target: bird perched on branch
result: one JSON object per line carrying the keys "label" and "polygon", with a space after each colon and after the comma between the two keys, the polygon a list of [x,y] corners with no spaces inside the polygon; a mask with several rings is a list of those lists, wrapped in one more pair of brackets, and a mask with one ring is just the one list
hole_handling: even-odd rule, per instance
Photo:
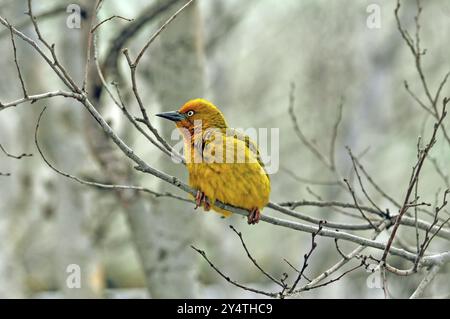
{"label": "bird perched on branch", "polygon": [[196,208],[202,205],[206,212],[211,209],[225,216],[231,215],[231,213],[214,205],[217,200],[249,211],[248,224],[257,224],[260,218],[260,211],[269,202],[270,186],[270,179],[266,172],[257,146],[248,136],[234,129],[229,128],[223,115],[219,109],[210,102],[203,99],[196,99],[188,102],[177,111],[162,113],[157,116],[173,121],[181,132],[185,143],[184,154],[189,175],[189,185],[197,190],[196,200]]}

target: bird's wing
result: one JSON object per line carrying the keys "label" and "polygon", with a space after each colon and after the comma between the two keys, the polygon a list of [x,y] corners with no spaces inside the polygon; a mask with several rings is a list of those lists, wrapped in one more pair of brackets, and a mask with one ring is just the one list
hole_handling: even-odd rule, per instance
{"label": "bird's wing", "polygon": [[269,178],[260,154],[259,149],[256,143],[250,139],[250,137],[242,132],[233,128],[227,128],[226,132],[226,136],[234,137],[235,138],[241,141],[245,142],[246,147],[250,150],[257,160],[260,165],[266,172],[267,177]]}
{"label": "bird's wing", "polygon": [[[235,156],[239,156],[239,149],[241,145],[247,149],[251,158],[256,159],[256,160],[266,173],[267,177],[269,178],[260,154],[257,144],[251,140],[249,136],[238,130],[231,128],[227,128],[225,133],[220,130],[212,130],[207,132],[196,142],[194,142],[194,148],[201,154],[206,162],[211,162],[218,158],[225,161],[227,154],[221,150],[227,146],[222,142],[227,141],[237,141],[240,143],[233,143],[231,156],[234,156],[234,160],[240,162]],[[220,140],[216,140],[217,136],[221,137]],[[244,151],[241,155],[245,155]],[[219,156],[218,152],[221,152]]]}

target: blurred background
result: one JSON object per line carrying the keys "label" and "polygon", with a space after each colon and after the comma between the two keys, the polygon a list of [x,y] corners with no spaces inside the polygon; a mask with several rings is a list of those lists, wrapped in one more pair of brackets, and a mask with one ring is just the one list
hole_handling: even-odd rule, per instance
{"label": "blurred background", "polygon": [[[394,15],[395,1],[255,0],[198,0],[177,18],[149,48],[138,68],[139,88],[152,121],[168,139],[173,127],[153,116],[158,112],[177,109],[190,98],[204,97],[220,107],[231,126],[241,128],[280,128],[280,170],[271,176],[272,188],[271,200],[275,202],[324,199],[351,202],[350,194],[335,185],[336,177],[298,139],[288,112],[291,83],[295,83],[295,114],[305,135],[327,155],[341,100],[343,104],[343,114],[336,145],[337,170],[342,177],[350,177],[351,165],[345,146],[350,146],[355,154],[363,154],[361,161],[383,190],[398,201],[402,202],[416,158],[417,137],[431,132],[433,121],[408,94],[403,83],[405,79],[419,98],[425,98],[411,53],[399,34]],[[93,189],[58,175],[43,162],[33,142],[37,117],[44,106],[50,107],[41,124],[40,141],[47,157],[56,167],[80,177],[106,183],[125,183],[184,194],[153,177],[133,171],[132,165],[107,139],[82,106],[68,99],[55,98],[4,110],[0,115],[0,144],[9,152],[17,155],[26,152],[35,155],[17,160],[0,153],[0,254],[0,297],[13,298],[147,298],[255,298],[259,296],[230,285],[213,270],[189,245],[205,250],[211,260],[226,274],[240,283],[267,290],[276,290],[276,286],[251,264],[237,236],[228,227],[231,223],[242,233],[249,249],[264,269],[279,279],[285,271],[293,281],[296,274],[283,259],[301,268],[303,256],[310,248],[311,235],[264,223],[251,228],[240,215],[223,220],[217,214],[194,211],[192,205],[170,199]],[[98,19],[118,15],[135,19],[132,23],[117,18],[99,26],[97,33],[97,55],[106,68],[107,82],[117,82],[131,111],[137,115],[138,109],[131,91],[128,67],[121,50],[127,46],[134,57],[157,28],[185,2],[172,0],[118,1],[104,1]],[[83,81],[87,35],[95,1],[39,1],[32,2],[44,38],[56,45],[56,52],[78,83]],[[421,45],[428,50],[423,58],[423,68],[433,93],[450,67],[447,36],[450,29],[450,3],[445,0],[424,1],[421,19]],[[148,162],[170,174],[187,179],[185,168],[173,163],[129,125],[92,75],[89,83],[99,110],[127,142]],[[325,287],[300,294],[299,298],[384,298],[383,290],[368,286],[370,274],[362,268]],[[16,38],[18,59],[28,90],[34,93],[54,91],[63,87],[51,70],[28,45]],[[14,62],[9,30],[0,28],[0,102],[20,99],[22,92]],[[340,257],[331,238],[318,238],[318,247],[311,258],[306,276],[315,277],[336,263]],[[36,38],[28,17],[26,1],[0,0],[0,15],[26,34]],[[445,190],[446,184],[428,161],[420,183],[420,199],[434,204],[437,192]],[[389,275],[391,294],[398,298],[409,297],[424,275],[418,274],[406,278]],[[359,222],[330,208],[301,207],[297,210],[318,218],[343,222]],[[428,297],[449,297],[449,269],[447,264],[427,292]],[[448,172],[449,146],[440,137],[432,155],[447,176]],[[404,27],[414,34],[415,1],[404,1],[400,14]],[[80,5],[81,11],[81,28],[69,28],[67,22],[71,13],[66,11],[68,4]],[[70,264],[81,269],[81,288],[70,288],[68,281],[73,271]],[[368,187],[377,205],[395,212],[395,207]],[[436,251],[448,250],[449,242],[437,238],[430,249]],[[380,13],[375,26],[369,22],[374,6]],[[405,239],[414,245],[414,232],[402,231]],[[396,267],[408,268],[406,261],[395,260]],[[341,243],[342,249],[348,252],[356,245]],[[441,96],[450,96],[450,89],[446,85]],[[266,209],[264,213],[279,217],[277,212]],[[137,29],[131,28],[138,22],[143,24]],[[369,232],[357,232],[368,237]]]}

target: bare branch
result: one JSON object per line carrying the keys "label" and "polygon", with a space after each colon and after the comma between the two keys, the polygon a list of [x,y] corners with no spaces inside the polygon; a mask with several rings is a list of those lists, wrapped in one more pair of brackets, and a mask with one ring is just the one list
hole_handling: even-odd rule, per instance
{"label": "bare branch", "polygon": [[137,85],[136,76],[136,66],[131,60],[129,54],[128,49],[124,49],[123,53],[125,56],[129,66],[131,75],[132,89],[135,97],[140,109],[141,113],[143,117],[143,121],[142,121],[153,134],[161,145],[162,145],[171,153],[177,154],[174,150],[166,140],[160,135],[158,131],[151,123],[148,117],[147,112],[140,96]]}
{"label": "bare branch", "polygon": [[291,293],[294,291],[302,277],[304,272],[308,266],[308,261],[314,251],[317,247],[317,244],[315,240],[317,235],[319,234],[322,229],[322,223],[320,223],[317,232],[311,234],[311,247],[309,251],[309,252],[304,255],[304,261],[301,270],[300,270],[296,279],[294,283],[290,289],[289,288],[289,293]]}
{"label": "bare branch", "polygon": [[422,167],[425,160],[430,150],[436,142],[436,138],[437,132],[443,121],[446,116],[446,107],[450,99],[444,98],[443,103],[442,112],[440,117],[438,121],[435,125],[432,135],[427,145],[423,151],[422,151],[418,162],[414,168],[411,176],[411,180],[408,187],[405,197],[403,205],[396,220],[392,233],[389,239],[385,250],[383,254],[382,260],[383,264],[385,262],[391,246],[396,234],[402,218],[408,209],[409,199],[421,172]]}
{"label": "bare branch", "polygon": [[[67,77],[68,73],[60,70],[60,64],[56,62],[51,60],[43,51],[39,45],[29,37],[10,25],[7,20],[0,16],[0,23],[8,28],[12,28],[14,34],[32,46],[37,52],[52,69],[55,73],[66,86],[71,90],[75,90],[75,87],[70,82]],[[0,110],[2,109],[2,105],[0,105]],[[79,90],[74,92],[79,93]],[[54,49],[52,52],[54,53]]]}
{"label": "bare branch", "polygon": [[134,21],[134,19],[126,18],[122,16],[118,15],[114,15],[105,19],[98,23],[92,28],[90,32],[93,33],[103,24],[111,20],[115,19],[119,19],[124,20],[130,22]]}
{"label": "bare branch", "polygon": [[[334,240],[336,249],[340,255],[344,260],[346,260],[351,259],[348,256],[343,253],[338,244],[338,239],[336,239]],[[378,232],[378,229],[377,230]]]}
{"label": "bare branch", "polygon": [[105,89],[107,93],[114,103],[123,113],[128,120],[148,141],[159,149],[164,153],[169,156],[173,156],[177,158],[180,162],[184,163],[184,159],[181,155],[176,152],[171,153],[166,148],[162,146],[152,137],[138,124],[136,119],[130,113],[126,107],[118,86],[116,82],[112,82],[117,94],[117,99],[113,94],[105,80],[99,61],[98,56],[98,51],[96,45],[97,36],[98,35],[94,34],[93,39],[94,56],[94,60],[96,67],[97,73],[101,83]]}
{"label": "bare branch", "polygon": [[23,153],[19,155],[14,155],[6,151],[4,147],[0,143],[0,150],[8,157],[16,159],[22,159],[24,157],[32,157],[33,155],[34,154],[28,153]]}
{"label": "bare branch", "polygon": [[448,72],[444,77],[440,84],[438,88],[434,99],[434,103],[437,104],[440,98],[440,95],[443,88],[447,82],[449,75],[450,77],[450,72]]}
{"label": "bare branch", "polygon": [[311,285],[305,286],[304,291],[306,291],[323,287],[338,281],[348,274],[362,267],[363,265],[362,261],[361,264],[358,265],[346,271],[336,278],[332,279],[327,282],[321,284],[315,285]]}
{"label": "bare branch", "polygon": [[386,199],[390,202],[396,207],[400,207],[400,204],[392,197],[387,194],[374,180],[364,167],[359,161],[356,157],[354,157],[355,161],[355,163],[357,166],[361,171],[367,180],[382,197]]}
{"label": "bare branch", "polygon": [[[340,269],[351,260],[360,254],[367,246],[360,245],[350,253],[348,254],[342,259],[337,263],[311,281],[306,285],[294,291],[293,294],[299,293],[310,288],[315,286],[319,283],[327,278]],[[386,222],[379,227],[379,231],[374,231],[371,237],[372,241],[376,239],[382,230],[386,229]]]}
{"label": "bare branch", "polygon": [[[51,63],[58,71],[57,73],[66,85],[76,93],[81,93],[81,91],[76,84],[72,78],[65,69],[60,63],[55,51],[55,44],[50,45],[42,36],[38,25],[36,16],[34,16],[32,8],[32,0],[28,0],[28,11],[27,13],[29,16],[39,40],[50,52],[53,58],[53,63]],[[46,58],[47,64],[48,62]]]}
{"label": "bare branch", "polygon": [[73,98],[77,99],[80,97],[78,94],[70,92],[63,91],[57,90],[59,91],[40,93],[42,94],[30,95],[25,98],[25,97],[14,101],[5,103],[1,105],[0,106],[0,111],[4,111],[3,110],[11,107],[15,107],[19,105],[27,102],[31,102],[31,104],[32,104],[40,100],[46,99],[58,96],[60,96],[68,98]]}
{"label": "bare branch", "polygon": [[378,214],[385,218],[389,218],[390,217],[388,213],[384,212],[371,198],[368,194],[365,188],[358,170],[357,163],[356,164],[357,159],[356,158],[349,147],[346,147],[352,162],[353,168],[358,180],[361,189],[366,198],[371,204],[379,213]]}
{"label": "bare branch", "polygon": [[119,58],[122,54],[121,53],[127,42],[131,39],[133,39],[140,30],[149,23],[156,20],[161,15],[168,11],[173,6],[179,2],[179,0],[169,0],[163,1],[156,2],[143,9],[141,14],[135,18],[134,22],[128,24],[118,32],[116,37],[111,42],[111,44],[106,51],[107,55],[102,65],[103,72],[111,71],[117,74],[118,72],[118,64]]}
{"label": "bare branch", "polygon": [[[87,38],[86,54],[86,58],[84,74],[82,86],[81,91],[84,92],[88,93],[87,88],[87,84],[89,75],[89,71],[91,67],[91,51],[93,44],[93,32],[89,32]],[[93,13],[91,19],[91,31],[97,19],[97,12],[96,10],[100,8],[102,1],[103,0],[96,0],[95,9],[92,10],[96,13]]]}
{"label": "bare branch", "polygon": [[136,68],[145,52],[148,48],[153,42],[170,23],[184,10],[190,5],[194,2],[194,0],[190,0],[178,10],[160,27],[151,37],[146,43],[142,49],[141,49],[133,63],[130,64],[135,68]]}
{"label": "bare branch", "polygon": [[414,299],[421,298],[429,284],[433,281],[441,268],[441,265],[433,265],[428,272],[414,292],[411,296],[410,299]]}
{"label": "bare branch", "polygon": [[434,111],[428,107],[425,103],[420,100],[415,93],[410,90],[409,85],[407,81],[404,81],[404,86],[406,90],[409,94],[425,111],[434,116],[435,116]]}
{"label": "bare branch", "polygon": [[251,292],[267,296],[274,298],[276,298],[280,297],[280,293],[273,293],[249,287],[248,287],[233,280],[226,275],[221,271],[210,261],[205,252],[191,245],[192,250],[193,249],[202,256],[215,271],[223,278],[228,282],[237,287]]}
{"label": "bare branch", "polygon": [[331,141],[329,159],[330,157],[330,163],[332,170],[336,170],[336,159],[335,161],[336,156],[335,152],[337,136],[340,123],[341,123],[343,110],[343,98],[341,98],[341,101],[338,107],[338,115],[335,123],[333,129]]}
{"label": "bare branch", "polygon": [[28,95],[23,78],[21,72],[18,62],[17,57],[17,52],[16,45],[15,43],[13,30],[11,25],[9,25],[10,31],[11,41],[13,49],[14,61],[17,71],[23,93],[23,95],[25,99],[28,98]]}
{"label": "bare branch", "polygon": [[[290,207],[288,208],[294,209],[298,207],[306,206],[325,207],[336,207],[356,209],[357,211],[358,207],[354,204],[334,201],[324,201],[322,200],[318,201],[314,201],[302,200],[300,201],[291,201],[278,203],[278,205],[285,207]],[[379,214],[378,210],[371,208],[371,207],[359,205],[359,208],[369,213],[374,214]]]}
{"label": "bare branch", "polygon": [[175,199],[181,201],[189,203],[194,204],[194,201],[188,199],[168,192],[163,193],[157,192],[147,188],[139,186],[122,185],[112,184],[107,184],[84,180],[75,176],[65,172],[57,168],[51,164],[44,154],[42,149],[39,143],[39,139],[38,137],[40,124],[47,107],[44,107],[39,115],[37,123],[35,129],[35,134],[34,138],[35,144],[41,157],[46,164],[54,171],[58,174],[75,181],[81,184],[101,189],[112,190],[126,190],[130,191],[143,192],[152,195],[157,198],[162,197],[167,197]]}
{"label": "bare branch", "polygon": [[439,220],[438,216],[439,214],[447,204],[447,196],[450,192],[450,190],[446,189],[448,190],[445,190],[443,198],[442,203],[440,206],[435,208],[435,216],[433,222],[430,226],[426,231],[424,240],[418,252],[416,261],[414,264],[414,269],[417,270],[418,265],[420,261],[420,260],[425,253],[429,246],[431,242],[435,237],[441,230],[443,226],[447,224],[450,220],[450,218],[449,218],[442,223],[437,230],[433,233],[431,237],[429,235],[433,228],[437,224]]}
{"label": "bare branch", "polygon": [[378,230],[378,228],[369,217],[366,216],[364,212],[359,205],[357,199],[353,190],[349,183],[345,178],[344,181],[345,182],[352,197],[354,201],[355,205],[361,214],[364,219],[376,230]]}
{"label": "bare branch", "polygon": [[[65,13],[66,11],[67,6],[65,5],[58,5],[60,6],[55,6],[55,7],[48,10],[35,15],[35,17],[41,20],[46,18],[50,18],[62,13]],[[27,17],[26,18],[20,21],[16,24],[15,24],[17,29],[21,29],[31,24],[31,20]],[[0,39],[5,36],[9,34],[9,33],[10,32],[5,30],[0,32]]]}
{"label": "bare branch", "polygon": [[[416,0],[417,6],[417,14],[414,19],[415,21],[415,42],[404,28],[403,30],[399,16],[400,4],[400,0],[397,0],[397,5],[395,11],[395,16],[398,30],[409,48],[414,58],[416,70],[418,74],[424,91],[430,105],[428,106],[424,103],[414,94],[410,91],[407,83],[405,81],[405,87],[408,92],[417,102],[423,108],[437,120],[439,120],[440,115],[438,109],[438,104],[441,92],[447,81],[450,74],[448,73],[445,75],[438,88],[434,97],[431,94],[422,66],[422,56],[425,55],[426,51],[421,49],[420,42],[420,17],[422,10],[420,0]],[[444,125],[441,122],[441,129],[445,139],[450,146],[450,137]]]}
{"label": "bare branch", "polygon": [[295,99],[295,84],[291,83],[290,93],[289,98],[289,105],[288,109],[292,122],[294,126],[294,130],[301,141],[316,157],[319,160],[328,168],[332,167],[329,162],[323,154],[319,151],[315,145],[308,140],[301,129],[296,115],[294,111]]}
{"label": "bare branch", "polygon": [[257,262],[255,258],[251,255],[243,239],[242,233],[237,231],[231,224],[230,227],[233,231],[238,236],[245,251],[248,257],[257,268],[268,278],[273,282],[280,286],[280,287],[284,288],[287,286],[284,284],[280,281],[276,279],[265,271]]}
{"label": "bare branch", "polygon": [[420,30],[420,25],[419,21],[422,8],[419,1],[417,2],[418,12],[415,18],[416,30],[416,39],[415,44],[405,29],[403,29],[399,16],[399,12],[401,5],[399,0],[397,0],[397,5],[395,11],[395,15],[398,29],[400,33],[410,49],[415,59],[416,69],[418,73],[424,90],[428,99],[432,105],[432,109],[435,115],[438,116],[437,106],[432,97],[424,74],[422,68],[422,64],[421,58],[424,54],[420,46],[420,36],[419,38]]}

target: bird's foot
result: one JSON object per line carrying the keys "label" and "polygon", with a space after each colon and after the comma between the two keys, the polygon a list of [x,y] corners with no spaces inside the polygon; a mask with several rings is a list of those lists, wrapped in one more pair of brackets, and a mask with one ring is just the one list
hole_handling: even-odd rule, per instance
{"label": "bird's foot", "polygon": [[251,210],[250,211],[248,217],[248,223],[249,225],[253,225],[258,223],[260,219],[260,212],[259,208],[255,208]]}
{"label": "bird's foot", "polygon": [[195,200],[196,205],[194,209],[196,209],[202,205],[205,211],[209,211],[211,208],[211,206],[208,199],[204,193],[199,190],[198,190],[196,195]]}
{"label": "bird's foot", "polygon": [[204,193],[202,193],[202,192],[198,190],[196,195],[195,198],[195,202],[196,204],[194,209],[196,209],[200,206],[201,206],[202,199],[204,195]]}

